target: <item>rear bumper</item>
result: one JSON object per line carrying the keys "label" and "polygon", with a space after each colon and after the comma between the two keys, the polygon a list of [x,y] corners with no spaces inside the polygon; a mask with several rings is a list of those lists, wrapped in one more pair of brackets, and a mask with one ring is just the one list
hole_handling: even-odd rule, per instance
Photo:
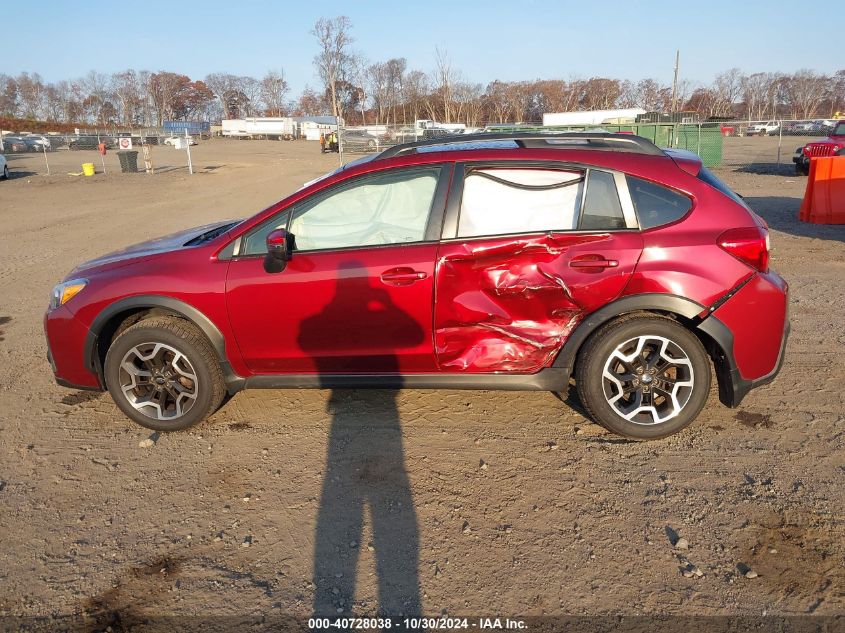
{"label": "rear bumper", "polygon": [[704,332],[717,344],[720,349],[712,350],[718,379],[720,400],[728,407],[737,407],[750,390],[773,381],[783,365],[786,345],[790,329],[788,314],[788,284],[773,271],[754,275],[697,327]]}
{"label": "rear bumper", "polygon": [[745,396],[754,388],[770,383],[776,378],[782,368],[788,336],[790,332],[790,325],[787,319],[782,337],[781,346],[776,367],[768,374],[760,378],[751,380],[747,380],[742,377],[738,369],[734,369],[730,370],[730,393],[723,398],[721,382],[720,383],[720,399],[728,406],[734,408],[740,405]]}

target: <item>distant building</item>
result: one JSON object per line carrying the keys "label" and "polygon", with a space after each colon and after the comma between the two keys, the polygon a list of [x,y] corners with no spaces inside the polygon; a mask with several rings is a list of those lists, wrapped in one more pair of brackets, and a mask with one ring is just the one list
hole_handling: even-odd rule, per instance
{"label": "distant building", "polygon": [[610,124],[621,124],[634,123],[638,116],[647,113],[643,108],[630,108],[626,109],[601,110],[548,113],[543,113],[543,126],[576,126]]}

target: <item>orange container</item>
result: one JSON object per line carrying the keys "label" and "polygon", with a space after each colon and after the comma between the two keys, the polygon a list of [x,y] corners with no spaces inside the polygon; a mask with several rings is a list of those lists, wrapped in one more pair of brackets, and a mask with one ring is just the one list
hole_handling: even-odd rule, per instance
{"label": "orange container", "polygon": [[799,212],[799,219],[806,222],[821,224],[845,224],[845,156],[811,158],[806,190]]}

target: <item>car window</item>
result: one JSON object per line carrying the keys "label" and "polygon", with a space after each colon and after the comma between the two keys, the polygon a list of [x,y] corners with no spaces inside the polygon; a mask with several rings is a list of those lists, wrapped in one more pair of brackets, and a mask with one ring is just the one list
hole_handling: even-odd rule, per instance
{"label": "car window", "polygon": [[[289,212],[286,212],[276,215],[267,220],[242,238],[242,242],[238,254],[239,256],[263,254],[267,252],[266,243],[267,235],[274,230],[287,227]],[[218,257],[223,259],[230,249],[227,248],[222,251]]]}
{"label": "car window", "polygon": [[627,176],[628,186],[641,228],[645,229],[663,225],[676,221],[685,215],[691,209],[692,201],[686,196],[662,186],[636,177]]}
{"label": "car window", "polygon": [[426,228],[440,173],[438,167],[400,170],[368,177],[313,201],[307,201],[294,209],[288,230],[294,235],[296,250],[318,250],[417,242],[424,240]]}
{"label": "car window", "polygon": [[578,229],[585,230],[604,230],[625,229],[626,225],[613,174],[607,172],[591,170],[587,182],[584,204]]}
{"label": "car window", "polygon": [[319,194],[296,205],[293,220],[288,223],[289,211],[274,216],[254,229],[242,239],[238,256],[266,254],[266,236],[275,229],[286,228],[294,235],[296,250],[315,250],[423,241],[440,171],[440,167],[409,169],[364,178],[324,194]]}
{"label": "car window", "polygon": [[573,230],[576,226],[584,178],[583,172],[546,169],[512,169],[486,168],[472,170],[465,177],[459,218],[458,237],[464,237],[535,232],[554,230]]}
{"label": "car window", "polygon": [[714,174],[703,166],[699,171],[698,178],[709,185],[715,188],[722,193],[732,199],[732,200],[748,209],[751,209],[740,196],[733,191],[722,181]]}

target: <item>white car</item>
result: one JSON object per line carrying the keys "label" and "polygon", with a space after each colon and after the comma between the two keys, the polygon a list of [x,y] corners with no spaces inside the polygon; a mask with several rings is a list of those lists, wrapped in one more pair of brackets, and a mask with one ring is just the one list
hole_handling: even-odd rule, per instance
{"label": "white car", "polygon": [[754,122],[749,125],[746,132],[748,136],[756,135],[761,136],[765,136],[777,132],[780,126],[777,122],[771,121],[766,122]]}
{"label": "white car", "polygon": [[5,156],[2,154],[0,154],[0,179],[5,180],[9,178],[9,172]]}
{"label": "white car", "polygon": [[[164,144],[170,145],[175,147],[178,140],[183,140],[187,137],[181,136],[172,136],[164,139]],[[190,146],[197,145],[197,142],[193,136],[188,136],[187,138]]]}

